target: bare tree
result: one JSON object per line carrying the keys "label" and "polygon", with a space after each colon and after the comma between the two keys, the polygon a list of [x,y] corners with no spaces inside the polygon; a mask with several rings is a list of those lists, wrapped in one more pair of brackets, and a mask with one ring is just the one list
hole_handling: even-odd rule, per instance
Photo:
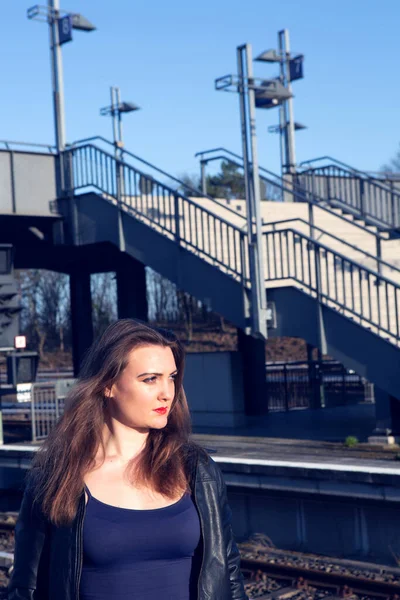
{"label": "bare tree", "polygon": [[400,173],[400,146],[399,148],[394,156],[390,161],[390,162],[382,166],[381,170],[388,173]]}
{"label": "bare tree", "polygon": [[101,335],[108,325],[118,319],[117,308],[117,294],[115,273],[110,272],[104,273],[91,274],[92,317],[94,337],[96,338]]}
{"label": "bare tree", "polygon": [[38,349],[39,355],[43,359],[44,349],[52,351],[56,349],[65,350],[65,330],[68,326],[69,293],[67,276],[63,274],[49,271],[35,269],[35,270],[22,270],[17,273],[20,285],[22,310],[21,317],[21,330],[27,337],[29,347]]}

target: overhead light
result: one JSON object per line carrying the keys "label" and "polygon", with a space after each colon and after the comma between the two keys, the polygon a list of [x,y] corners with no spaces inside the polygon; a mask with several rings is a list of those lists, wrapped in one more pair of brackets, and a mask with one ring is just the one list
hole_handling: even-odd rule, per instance
{"label": "overhead light", "polygon": [[121,112],[130,112],[141,109],[140,108],[140,107],[133,103],[129,102],[121,102],[118,107],[118,111]]}
{"label": "overhead light", "polygon": [[281,56],[277,53],[275,49],[271,49],[262,53],[257,57],[254,59],[255,61],[266,62],[281,62]]}
{"label": "overhead light", "polygon": [[80,14],[75,13],[75,14],[70,15],[72,16],[72,25],[73,29],[75,29],[85,31],[92,31],[96,30],[96,28],[90,21]]}

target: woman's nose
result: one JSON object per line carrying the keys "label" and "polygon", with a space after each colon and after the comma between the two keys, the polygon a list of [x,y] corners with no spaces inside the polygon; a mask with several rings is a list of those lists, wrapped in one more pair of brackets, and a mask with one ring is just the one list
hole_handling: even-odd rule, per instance
{"label": "woman's nose", "polygon": [[170,381],[163,381],[162,387],[160,392],[160,396],[161,398],[166,400],[170,400],[173,398],[174,392],[174,382],[169,380]]}

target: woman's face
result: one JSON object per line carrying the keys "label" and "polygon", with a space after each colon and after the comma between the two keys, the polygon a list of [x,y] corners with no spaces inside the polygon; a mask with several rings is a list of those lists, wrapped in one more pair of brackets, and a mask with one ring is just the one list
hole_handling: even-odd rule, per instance
{"label": "woman's face", "polygon": [[[175,378],[177,371],[175,360],[171,348],[154,345],[149,345],[134,349],[130,352],[127,366],[111,389],[108,404],[110,411],[110,416],[130,427],[144,429],[160,429],[166,426],[171,406],[175,393]],[[162,411],[156,409],[167,409]]]}

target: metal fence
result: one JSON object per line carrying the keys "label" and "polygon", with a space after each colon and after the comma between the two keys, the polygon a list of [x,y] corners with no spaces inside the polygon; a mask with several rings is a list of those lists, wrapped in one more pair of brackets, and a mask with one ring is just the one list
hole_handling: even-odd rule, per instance
{"label": "metal fence", "polygon": [[69,390],[75,383],[76,379],[65,379],[51,382],[34,383],[32,386],[31,411],[32,441],[37,441],[46,438],[53,427],[64,410],[65,402],[65,398]]}
{"label": "metal fence", "polygon": [[350,210],[355,211],[364,217],[376,219],[389,229],[398,228],[400,224],[400,193],[397,189],[365,174],[333,164],[329,164],[305,170],[297,176],[297,185],[304,188],[305,192],[314,194],[320,198],[333,202],[338,201]]}
{"label": "metal fence", "polygon": [[286,411],[317,407],[320,403],[321,390],[323,393],[326,407],[343,406],[363,402],[374,403],[373,385],[355,373],[346,369],[342,364],[335,361],[298,361],[289,363],[276,363],[266,365],[268,404],[268,411]]}

